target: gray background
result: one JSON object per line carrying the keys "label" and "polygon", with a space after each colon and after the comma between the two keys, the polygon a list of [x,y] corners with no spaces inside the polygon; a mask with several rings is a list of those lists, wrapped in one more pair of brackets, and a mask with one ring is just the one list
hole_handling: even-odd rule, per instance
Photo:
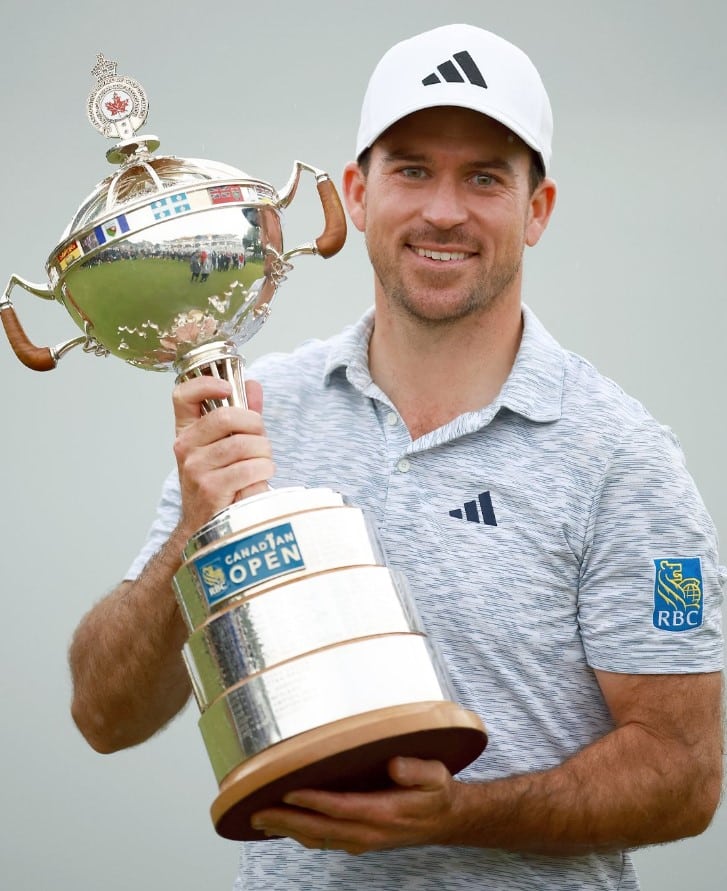
{"label": "gray background", "polygon": [[[550,230],[527,259],[526,298],[565,346],[584,354],[678,432],[696,480],[724,538],[727,531],[727,486],[724,473],[725,279],[725,12],[724,2],[587,2],[353,2],[267,3],[42,4],[4,1],[0,160],[2,191],[2,278],[13,272],[41,282],[44,262],[81,199],[107,174],[106,143],[86,122],[85,107],[97,51],[119,61],[119,72],[138,79],[150,93],[151,113],[146,131],[159,135],[166,153],[223,160],[281,188],[296,157],[330,171],[336,180],[352,152],[362,91],[376,58],[395,40],[448,21],[461,20],[489,27],[524,47],[536,62],[551,93],[556,119],[554,169],[561,196]],[[206,812],[217,790],[196,726],[196,708],[189,708],[171,727],[140,748],[110,756],[97,756],[79,737],[68,714],[67,644],[81,615],[121,578],[143,537],[172,457],[171,378],[73,352],[53,374],[34,374],[21,366],[0,339],[2,387],[2,589],[3,593],[0,866],[4,887],[18,889],[229,889],[236,863],[236,844],[216,838]],[[329,261],[303,257],[278,295],[272,319],[245,352],[249,357],[333,331],[367,307],[372,283],[360,237],[353,232],[342,254]],[[720,856],[727,824],[725,808],[703,837],[638,854],[645,891],[724,888]],[[78,333],[61,306],[15,291],[15,307],[32,340],[54,344]],[[312,181],[306,178],[287,216],[286,247],[317,237],[321,221]]]}

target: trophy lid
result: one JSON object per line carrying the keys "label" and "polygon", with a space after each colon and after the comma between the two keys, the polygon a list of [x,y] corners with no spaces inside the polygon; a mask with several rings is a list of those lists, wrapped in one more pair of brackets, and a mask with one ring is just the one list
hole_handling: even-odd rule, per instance
{"label": "trophy lid", "polygon": [[76,233],[138,203],[146,202],[168,192],[176,192],[203,183],[247,182],[262,186],[265,192],[274,192],[270,186],[252,178],[238,168],[212,160],[152,155],[161,143],[157,137],[137,133],[146,121],[149,105],[144,89],[137,80],[116,74],[117,63],[109,60],[99,53],[92,73],[98,80],[87,101],[87,114],[91,125],[106,137],[121,139],[105,153],[109,162],[120,166],[114,173],[104,178],[83,201],[62,234],[60,241],[64,241]]}
{"label": "trophy lid", "polygon": [[168,192],[176,192],[196,184],[248,181],[256,185],[267,185],[251,178],[241,170],[230,165],[206,159],[182,158],[174,156],[154,156],[145,153],[133,155],[113,174],[103,179],[83,201],[66,227],[60,240],[64,241],[74,233],[93,225],[109,216],[115,216],[120,208],[130,209],[134,204],[146,202]]}

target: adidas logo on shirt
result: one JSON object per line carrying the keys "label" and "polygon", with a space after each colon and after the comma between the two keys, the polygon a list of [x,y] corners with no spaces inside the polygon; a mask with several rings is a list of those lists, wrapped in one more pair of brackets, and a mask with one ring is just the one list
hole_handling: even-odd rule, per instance
{"label": "adidas logo on shirt", "polygon": [[[474,60],[467,51],[455,52],[452,58],[445,61],[436,67],[444,82],[453,83],[463,83],[467,79],[472,85],[487,88],[484,78]],[[434,72],[422,79],[423,86],[435,85],[442,82],[438,74]]]}
{"label": "adidas logo on shirt", "polygon": [[468,501],[464,503],[463,508],[459,508],[449,511],[449,515],[457,519],[462,519],[473,522],[491,526],[498,526],[496,519],[489,490],[485,491],[478,496],[477,500]]}

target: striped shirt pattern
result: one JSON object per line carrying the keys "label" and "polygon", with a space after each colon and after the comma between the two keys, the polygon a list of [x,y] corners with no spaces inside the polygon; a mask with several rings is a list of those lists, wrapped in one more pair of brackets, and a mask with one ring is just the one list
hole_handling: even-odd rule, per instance
{"label": "striped shirt pattern", "polygon": [[[459,704],[481,715],[491,739],[483,755],[458,776],[474,782],[553,767],[613,729],[593,669],[639,674],[718,671],[723,667],[721,604],[726,571],[719,564],[715,531],[672,433],[584,359],[561,348],[526,306],[523,337],[514,367],[495,401],[413,441],[390,399],[371,380],[367,358],[373,311],[332,339],[308,342],[291,354],[271,354],[254,363],[249,374],[264,385],[266,426],[277,466],[273,486],[326,486],[342,492],[367,513],[378,531],[390,566],[405,573],[427,632],[447,666]],[[266,889],[395,889],[402,891],[633,891],[639,886],[628,852],[554,859],[465,847],[420,847],[350,857],[335,851],[308,851],[291,842],[280,840],[243,844],[235,891]],[[655,560],[700,559],[703,587],[703,611],[700,625],[678,634],[657,628],[654,623]],[[174,472],[165,483],[157,516],[145,545],[126,576],[134,579],[177,523],[180,489]]]}

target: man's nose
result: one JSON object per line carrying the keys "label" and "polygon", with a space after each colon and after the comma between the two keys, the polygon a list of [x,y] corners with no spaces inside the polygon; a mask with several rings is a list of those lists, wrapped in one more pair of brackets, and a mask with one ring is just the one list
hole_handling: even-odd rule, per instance
{"label": "man's nose", "polygon": [[444,179],[432,181],[426,195],[423,210],[423,218],[432,225],[443,230],[450,229],[465,222],[468,214],[464,197],[457,185],[450,180]]}

